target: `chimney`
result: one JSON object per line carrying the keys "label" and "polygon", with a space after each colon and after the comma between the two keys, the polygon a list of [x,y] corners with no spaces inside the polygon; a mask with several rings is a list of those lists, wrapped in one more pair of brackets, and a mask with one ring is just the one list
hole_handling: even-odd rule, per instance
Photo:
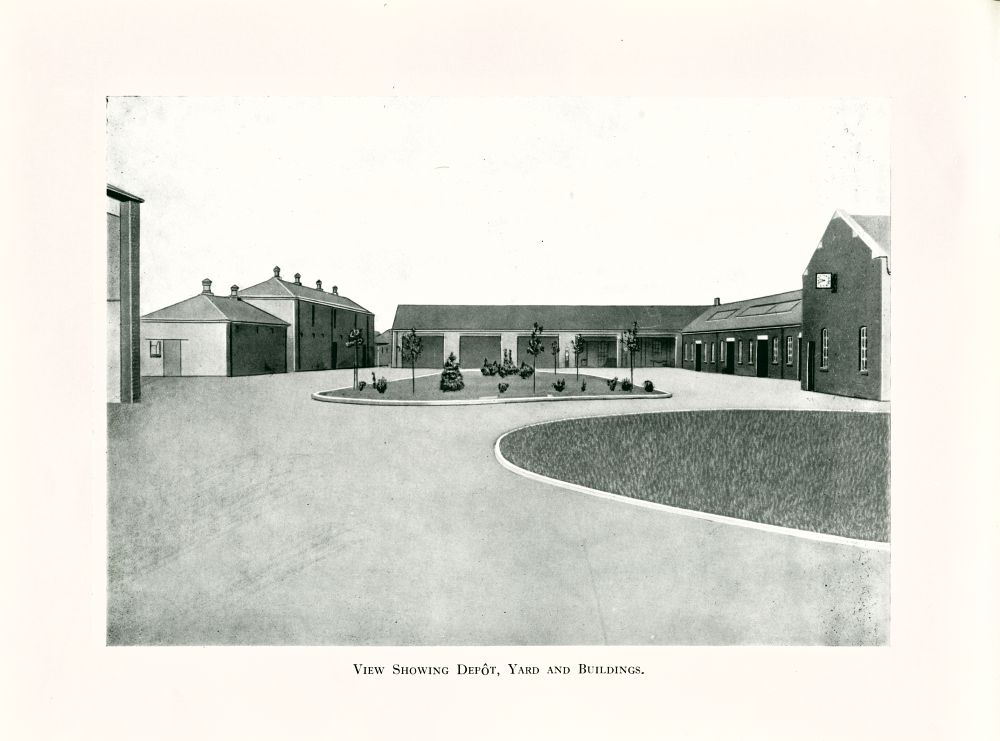
{"label": "chimney", "polygon": [[335,295],[338,295],[338,288],[335,284],[331,289],[331,293]]}
{"label": "chimney", "polygon": [[213,295],[211,289],[212,281],[206,278],[202,282],[203,289],[201,294]]}
{"label": "chimney", "polygon": [[280,278],[280,267],[276,266],[273,269],[274,277],[279,278]]}
{"label": "chimney", "polygon": [[720,298],[715,296],[713,305],[715,306],[719,306],[720,304]]}
{"label": "chimney", "polygon": [[297,285],[301,285],[301,274],[299,273],[295,273],[294,276],[294,283]]}
{"label": "chimney", "polygon": [[230,298],[238,300],[238,293],[239,287],[235,284],[231,286],[231,291]]}
{"label": "chimney", "polygon": [[322,282],[321,280],[317,280],[316,283],[316,289],[322,291]]}

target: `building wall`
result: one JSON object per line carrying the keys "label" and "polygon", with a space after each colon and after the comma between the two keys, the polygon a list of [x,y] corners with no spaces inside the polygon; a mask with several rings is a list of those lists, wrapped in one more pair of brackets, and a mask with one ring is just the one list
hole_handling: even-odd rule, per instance
{"label": "building wall", "polygon": [[267,298],[256,298],[240,296],[240,299],[288,323],[286,330],[286,370],[290,372],[295,370],[295,354],[297,346],[297,331],[296,326],[297,316],[295,299],[291,298],[286,299],[282,298],[271,299]]}
{"label": "building wall", "polygon": [[[108,196],[106,209],[108,278],[107,297],[108,329],[108,400],[112,402],[138,402],[140,398],[140,375],[139,278],[139,202],[123,201]],[[116,327],[113,331],[111,325],[114,318]]]}
{"label": "building wall", "polygon": [[[707,333],[684,333],[681,342],[681,367],[691,370],[696,369],[696,361],[691,354],[691,347],[709,348],[703,351],[701,372],[725,373],[726,364],[723,359],[722,345],[729,339],[736,340],[731,350],[735,353],[733,364],[733,375],[757,376],[756,354],[758,338],[767,337],[767,378],[797,379],[800,367],[799,346],[800,325],[790,325],[782,327],[769,327]],[[772,362],[772,344],[775,337],[779,341],[779,363]],[[792,352],[791,364],[787,361],[787,342],[791,338]],[[754,344],[755,362],[750,362],[749,342]],[[714,363],[711,351],[713,343],[715,347]],[[742,363],[739,351],[742,343]],[[696,345],[699,340],[703,345]]]}
{"label": "building wall", "polygon": [[141,326],[140,359],[142,376],[163,376],[163,358],[151,358],[149,345],[152,340],[175,339],[181,340],[181,376],[228,376],[228,322],[158,322],[142,321]]}
{"label": "building wall", "polygon": [[286,328],[282,326],[239,323],[230,323],[229,346],[230,350],[229,365],[231,376],[240,376],[279,373],[286,372],[286,349],[287,335]]}
{"label": "building wall", "polygon": [[296,368],[303,371],[324,370],[335,368],[354,368],[355,350],[346,345],[351,330],[358,328],[364,333],[365,343],[358,351],[358,367],[366,367],[372,364],[374,357],[374,319],[372,315],[304,300],[298,298],[296,309],[296,338],[297,344]]}
{"label": "building wall", "polygon": [[[888,309],[888,267],[886,258],[873,258],[870,250],[861,238],[853,236],[850,225],[837,218],[831,221],[803,276],[803,341],[815,342],[815,391],[824,393],[879,400],[888,399],[888,345],[887,313]],[[837,275],[836,290],[815,288],[815,275],[820,272],[829,272]],[[859,341],[861,327],[867,327],[867,372],[860,370]],[[821,367],[822,331],[825,327],[829,333],[829,357],[827,367]]]}

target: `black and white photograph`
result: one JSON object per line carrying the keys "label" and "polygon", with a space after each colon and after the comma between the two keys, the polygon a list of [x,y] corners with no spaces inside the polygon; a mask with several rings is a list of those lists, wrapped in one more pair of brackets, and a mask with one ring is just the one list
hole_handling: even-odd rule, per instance
{"label": "black and white photograph", "polygon": [[998,575],[995,346],[990,338],[1000,194],[1000,1],[715,3],[621,3],[296,0],[280,5],[181,0],[169,6],[51,1],[0,10],[0,84],[10,105],[0,121],[1,235],[10,339],[4,345],[4,579],[3,738],[986,739],[997,736]]}
{"label": "black and white photograph", "polygon": [[884,645],[890,638],[889,571],[890,303],[889,104],[877,99],[339,99],[125,97],[108,99],[109,391],[108,644],[507,645],[667,644]]}

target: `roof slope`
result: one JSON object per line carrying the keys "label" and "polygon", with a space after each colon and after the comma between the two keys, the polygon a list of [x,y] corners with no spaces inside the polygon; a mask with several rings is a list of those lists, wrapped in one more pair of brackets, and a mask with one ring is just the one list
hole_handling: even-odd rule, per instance
{"label": "roof slope", "polygon": [[128,200],[141,203],[145,200],[111,184],[106,184],[106,195],[121,200]]}
{"label": "roof slope", "polygon": [[252,298],[288,298],[292,297],[370,314],[373,313],[352,300],[344,296],[286,281],[276,276],[272,277],[262,282],[238,291],[239,295]]}
{"label": "roof slope", "polygon": [[710,307],[685,327],[685,332],[710,332],[771,327],[802,323],[802,309],[801,305],[802,289],[788,292],[727,303]]}
{"label": "roof slope", "polygon": [[572,305],[422,305],[402,304],[397,307],[392,329],[495,331],[529,331],[536,321],[549,331],[608,331],[615,332],[628,328],[635,320],[641,330],[678,332],[704,310],[706,306],[594,306]]}
{"label": "roof slope", "polygon": [[886,253],[890,253],[891,244],[890,217],[881,215],[851,215],[851,218],[867,232],[873,239]]}
{"label": "roof slope", "polygon": [[141,317],[141,321],[182,322],[236,322],[288,326],[286,322],[246,302],[229,297],[222,297],[203,293]]}

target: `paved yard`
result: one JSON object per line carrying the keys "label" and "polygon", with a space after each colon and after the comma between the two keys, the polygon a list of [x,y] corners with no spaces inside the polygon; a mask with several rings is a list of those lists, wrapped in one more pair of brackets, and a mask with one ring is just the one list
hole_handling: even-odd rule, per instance
{"label": "paved yard", "polygon": [[[125,644],[772,644],[880,644],[888,641],[889,555],[730,526],[609,502],[526,480],[499,467],[492,454],[499,434],[532,421],[640,410],[645,402],[572,402],[474,407],[368,407],[315,402],[309,393],[350,384],[351,370],[233,379],[144,379],[142,405],[109,407],[109,642]],[[636,382],[650,378],[675,398],[648,403],[651,410],[739,407],[819,409],[886,409],[885,405],[800,392],[795,383],[710,375],[670,369],[637,369]],[[382,369],[389,379],[407,377],[408,371]]]}

